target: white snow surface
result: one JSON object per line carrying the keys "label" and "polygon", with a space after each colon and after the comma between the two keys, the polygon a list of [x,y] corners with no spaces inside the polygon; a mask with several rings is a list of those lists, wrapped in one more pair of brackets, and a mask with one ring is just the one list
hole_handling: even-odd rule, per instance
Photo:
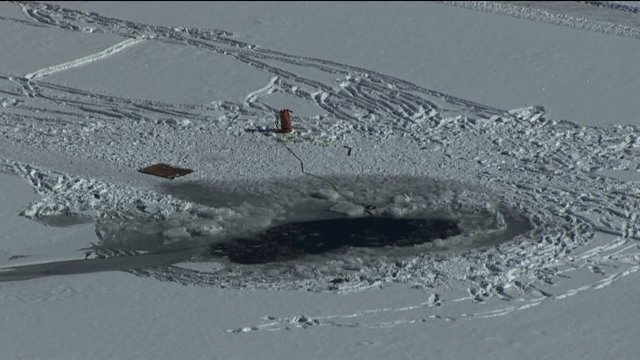
{"label": "white snow surface", "polygon": [[[0,53],[0,311],[2,356],[10,359],[341,358],[557,358],[578,359],[633,358],[640,348],[635,308],[638,300],[640,177],[640,75],[636,60],[640,54],[635,2],[593,2],[559,5],[529,2],[399,3],[149,3],[0,3],[1,44],[12,51]],[[274,263],[242,264],[218,255],[210,249],[288,222],[360,217],[366,214],[398,219],[443,218],[456,220],[460,234],[413,247],[350,248]],[[142,174],[136,170],[159,161],[196,170],[174,181]],[[293,134],[272,132],[278,109],[293,108]]]}

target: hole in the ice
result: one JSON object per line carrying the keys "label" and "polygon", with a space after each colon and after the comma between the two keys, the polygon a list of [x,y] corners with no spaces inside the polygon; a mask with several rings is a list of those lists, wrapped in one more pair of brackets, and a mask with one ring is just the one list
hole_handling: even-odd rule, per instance
{"label": "hole in the ice", "polygon": [[243,264],[265,263],[290,260],[309,255],[325,253],[346,247],[383,247],[387,246],[402,247],[412,246],[461,234],[457,222],[447,219],[434,218],[430,219],[416,219],[381,217],[357,217],[355,218],[340,218],[288,223],[272,227],[251,237],[238,238],[231,241],[213,244],[210,249],[212,255],[225,256],[232,262]]}
{"label": "hole in the ice", "polygon": [[[395,278],[398,267],[386,265],[413,259],[422,259],[427,253],[452,254],[493,246],[509,241],[531,230],[532,226],[525,214],[507,204],[508,200],[479,188],[429,178],[397,176],[360,176],[356,177],[299,178],[264,180],[238,180],[231,182],[177,182],[165,184],[162,190],[172,196],[192,203],[188,210],[158,217],[166,209],[160,204],[151,203],[148,208],[138,208],[131,213],[104,213],[95,220],[98,243],[93,244],[85,259],[24,266],[0,276],[0,281],[30,278],[55,274],[83,273],[96,271],[144,269],[143,274],[174,279],[173,275],[164,273],[167,268],[157,266],[192,261],[217,264],[210,270],[190,270],[180,267],[180,279],[206,284],[248,284],[305,282],[310,279],[336,284],[354,280],[345,275],[355,269],[387,279]],[[79,218],[65,219],[68,214],[46,219],[48,224],[74,224]]]}
{"label": "hole in the ice", "polygon": [[38,216],[33,219],[45,225],[55,227],[66,227],[85,224],[90,224],[95,221],[91,217],[87,216],[72,214],[62,214],[58,215],[54,215]]}

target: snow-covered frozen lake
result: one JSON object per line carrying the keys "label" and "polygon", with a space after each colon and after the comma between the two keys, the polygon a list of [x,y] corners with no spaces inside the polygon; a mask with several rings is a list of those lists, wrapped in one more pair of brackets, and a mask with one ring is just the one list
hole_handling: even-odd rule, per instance
{"label": "snow-covered frozen lake", "polygon": [[[0,56],[0,251],[0,344],[7,359],[402,358],[466,359],[533,358],[599,359],[635,357],[640,327],[634,310],[639,299],[640,183],[640,7],[636,2],[580,2],[307,3],[261,2],[116,3],[95,2],[0,3],[1,51]],[[137,171],[157,162],[195,170],[172,181]],[[275,132],[276,115],[281,108],[293,109],[293,134]]]}

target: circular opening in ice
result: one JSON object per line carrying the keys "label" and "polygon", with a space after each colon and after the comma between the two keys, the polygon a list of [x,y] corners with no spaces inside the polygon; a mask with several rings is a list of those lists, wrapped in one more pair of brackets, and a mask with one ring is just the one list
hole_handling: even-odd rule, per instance
{"label": "circular opening in ice", "polygon": [[461,232],[456,222],[452,220],[439,218],[427,219],[413,219],[382,217],[357,217],[353,218],[341,218],[287,223],[270,228],[252,237],[243,237],[224,242],[213,244],[211,248],[211,255],[225,256],[232,262],[244,264],[252,264],[291,260],[311,254],[320,254],[346,247],[369,247],[374,248],[395,246],[402,247],[417,245],[439,239],[445,239]]}
{"label": "circular opening in ice", "polygon": [[[176,181],[162,185],[161,192],[193,204],[185,210],[161,216],[148,217],[151,207],[142,208],[141,213],[104,215],[95,224],[100,241],[95,251],[107,254],[147,254],[181,252],[187,254],[183,261],[172,266],[148,267],[142,262],[129,271],[172,281],[227,287],[321,288],[337,279],[350,279],[350,284],[383,281],[407,281],[415,275],[429,274],[431,265],[448,258],[453,260],[463,252],[473,253],[518,238],[533,229],[526,212],[508,199],[479,187],[425,177],[395,176],[361,176],[351,177],[305,177],[267,180],[263,179],[210,182]],[[197,270],[186,264],[197,264]]]}

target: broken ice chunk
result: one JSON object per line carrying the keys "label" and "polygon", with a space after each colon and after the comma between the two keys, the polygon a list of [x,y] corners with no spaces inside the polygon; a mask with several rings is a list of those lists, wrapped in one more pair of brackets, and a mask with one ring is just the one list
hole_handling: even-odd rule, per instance
{"label": "broken ice chunk", "polygon": [[177,239],[190,237],[190,235],[186,228],[187,227],[178,227],[174,228],[163,231],[163,236],[172,239]]}
{"label": "broken ice chunk", "polygon": [[331,211],[344,214],[350,216],[356,216],[364,214],[364,207],[360,205],[357,205],[347,201],[343,201],[339,202],[330,208],[330,212]]}
{"label": "broken ice chunk", "polygon": [[332,201],[334,201],[340,198],[340,194],[336,191],[332,189],[321,189],[311,195],[316,198],[321,199]]}

